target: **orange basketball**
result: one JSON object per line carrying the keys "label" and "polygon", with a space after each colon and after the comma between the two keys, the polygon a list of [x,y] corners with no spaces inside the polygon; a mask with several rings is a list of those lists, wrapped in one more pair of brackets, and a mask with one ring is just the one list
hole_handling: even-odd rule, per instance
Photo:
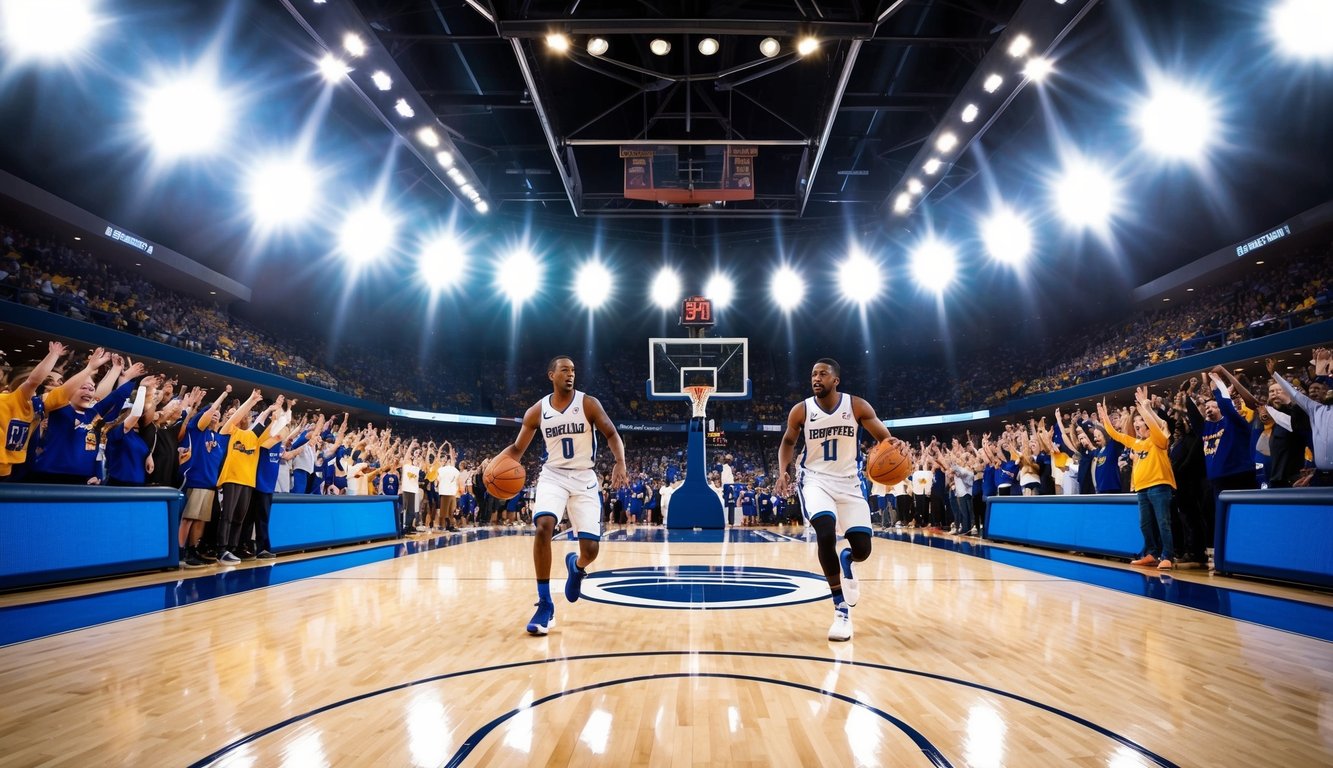
{"label": "orange basketball", "polygon": [[521,463],[511,458],[507,455],[500,455],[489,463],[484,473],[483,478],[486,489],[489,494],[497,499],[506,500],[514,497],[522,490],[526,482],[526,473]]}
{"label": "orange basketball", "polygon": [[872,449],[867,456],[865,464],[865,472],[872,480],[885,486],[893,486],[907,479],[913,470],[913,466],[908,456],[901,452],[897,444],[892,442],[880,442]]}

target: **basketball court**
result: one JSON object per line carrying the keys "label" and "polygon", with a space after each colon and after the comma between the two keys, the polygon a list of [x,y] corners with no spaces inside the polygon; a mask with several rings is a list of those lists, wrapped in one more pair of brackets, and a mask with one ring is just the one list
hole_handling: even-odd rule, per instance
{"label": "basketball court", "polygon": [[[0,611],[4,765],[350,766],[355,765],[1023,765],[1327,765],[1333,757],[1329,712],[1333,686],[1333,601],[1322,595],[1190,573],[1161,576],[1113,564],[921,535],[880,534],[862,572],[863,591],[852,642],[831,644],[824,637],[831,610],[811,542],[792,529],[700,532],[640,528],[609,531],[579,603],[557,602],[556,626],[543,638],[523,632],[533,598],[530,534],[496,528],[181,577],[167,574],[4,596]],[[562,538],[556,554],[575,546]]]}

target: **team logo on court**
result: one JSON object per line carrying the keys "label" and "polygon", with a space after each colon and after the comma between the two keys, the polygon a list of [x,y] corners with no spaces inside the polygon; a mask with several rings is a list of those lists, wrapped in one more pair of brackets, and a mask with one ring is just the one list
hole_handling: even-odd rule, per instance
{"label": "team logo on court", "polygon": [[790,605],[828,598],[828,584],[822,576],[811,572],[757,567],[685,565],[668,567],[650,566],[591,572],[583,584],[582,597],[593,601],[630,606],[672,609],[736,609]]}

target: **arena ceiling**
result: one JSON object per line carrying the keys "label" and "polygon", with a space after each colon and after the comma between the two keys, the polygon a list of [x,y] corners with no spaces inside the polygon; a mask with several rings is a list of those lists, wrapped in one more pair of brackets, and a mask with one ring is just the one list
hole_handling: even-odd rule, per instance
{"label": "arena ceiling", "polygon": [[[101,0],[102,35],[81,58],[52,64],[0,58],[0,109],[6,124],[0,167],[136,233],[175,249],[254,288],[251,314],[376,333],[424,322],[443,345],[461,343],[456,324],[508,324],[512,315],[493,284],[478,277],[438,315],[407,289],[417,235],[442,226],[462,234],[479,251],[525,241],[568,271],[590,253],[600,253],[620,274],[616,323],[597,323],[600,340],[676,331],[645,299],[644,284],[663,263],[681,267],[691,292],[715,266],[734,275],[744,300],[726,330],[791,349],[791,327],[812,328],[808,315],[783,320],[767,300],[767,280],[779,262],[806,271],[818,308],[835,303],[837,315],[800,338],[898,354],[935,343],[985,344],[1017,335],[1041,339],[1092,317],[1120,311],[1131,287],[1333,198],[1333,73],[1327,63],[1294,62],[1276,53],[1264,19],[1275,0],[927,0],[739,2],[408,0],[231,0],[225,3]],[[155,159],[137,130],[146,82],[156,73],[207,62],[234,98],[235,125],[222,148],[206,158],[171,164]],[[1217,102],[1221,130],[1203,163],[1161,164],[1142,153],[1132,115],[1136,99],[1163,73],[1206,88]],[[674,145],[677,180],[716,166],[719,142],[755,146],[751,199],[678,203],[626,199],[622,147]],[[320,164],[329,203],[308,229],[260,239],[241,189],[259,153],[299,144]],[[1120,176],[1119,205],[1107,227],[1088,233],[1060,222],[1050,184],[1060,165],[1073,155],[1097,158]],[[407,230],[394,258],[355,279],[337,252],[337,231],[350,203],[372,191],[386,195]],[[1000,202],[1024,211],[1033,225],[1034,252],[1026,271],[996,265],[986,254],[977,223]],[[886,268],[885,297],[862,308],[836,302],[836,281],[824,276],[852,248],[863,248]],[[961,258],[956,284],[941,296],[914,287],[908,262],[914,246],[931,235],[954,242]],[[326,54],[345,55],[343,33],[353,25],[370,51],[333,85],[320,80],[315,64]],[[487,211],[484,215],[418,138],[421,125],[432,125]],[[1020,33],[1056,68],[1042,84],[1029,82],[1007,50]],[[959,139],[936,174],[924,172],[946,131]],[[368,76],[381,68],[394,74],[393,91],[379,93]],[[978,89],[995,70],[1006,82],[993,94]],[[397,98],[417,107],[413,121],[394,115]],[[536,336],[569,330],[546,322],[525,329]],[[552,33],[567,35],[568,51],[554,51],[546,41]],[[804,57],[793,48],[806,35],[820,42]],[[558,304],[564,288],[547,290],[543,310]],[[960,118],[969,102],[982,108],[973,123]],[[779,45],[770,59],[758,47],[769,36]],[[665,56],[651,52],[654,38],[672,44]],[[718,40],[715,54],[699,51],[705,37]],[[606,39],[605,52],[589,53],[592,38]]]}

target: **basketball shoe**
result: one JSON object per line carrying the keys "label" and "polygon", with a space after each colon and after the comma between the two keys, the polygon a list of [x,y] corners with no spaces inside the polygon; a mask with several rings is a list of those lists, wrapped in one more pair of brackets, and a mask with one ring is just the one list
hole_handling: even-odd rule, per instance
{"label": "basketball shoe", "polygon": [[536,636],[546,635],[555,624],[553,603],[540,601],[536,605],[537,609],[532,618],[525,628],[529,634]]}
{"label": "basketball shoe", "polygon": [[829,629],[827,637],[831,641],[846,641],[851,639],[853,633],[849,607],[846,603],[838,605],[835,609],[835,617],[832,624]]}
{"label": "basketball shoe", "polygon": [[567,554],[565,559],[568,575],[565,587],[565,596],[569,602],[576,602],[581,594],[581,584],[586,575],[586,571],[578,568],[577,563],[578,555],[572,552]]}
{"label": "basketball shoe", "polygon": [[839,560],[841,567],[841,586],[846,604],[850,607],[857,605],[859,598],[859,581],[853,576],[852,567],[852,554],[850,548],[844,548],[839,555]]}

